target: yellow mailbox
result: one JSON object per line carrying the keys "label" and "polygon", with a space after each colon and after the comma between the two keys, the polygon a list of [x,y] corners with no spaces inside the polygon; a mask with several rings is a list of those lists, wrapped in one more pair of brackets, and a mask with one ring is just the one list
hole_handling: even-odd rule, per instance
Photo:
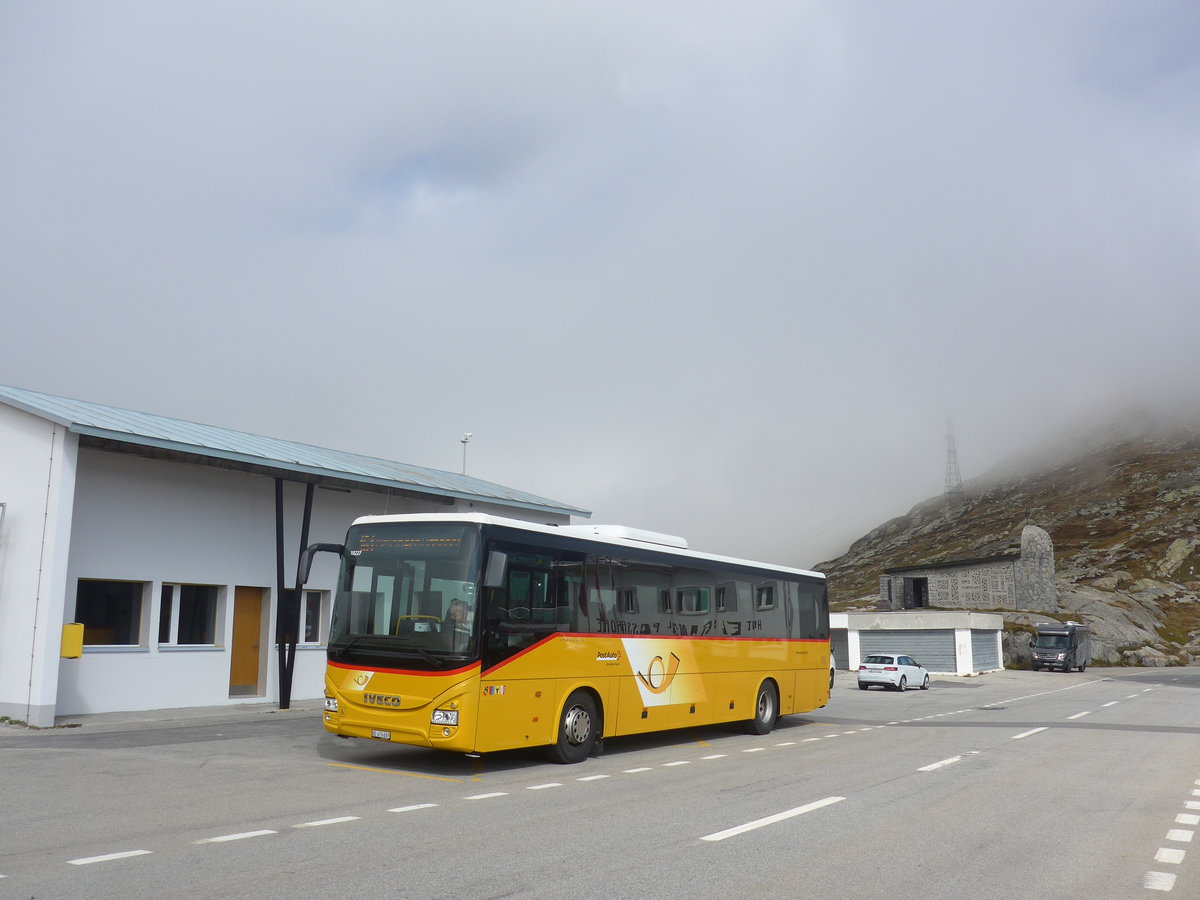
{"label": "yellow mailbox", "polygon": [[61,657],[73,659],[78,658],[82,655],[84,628],[83,623],[64,623],[61,644]]}

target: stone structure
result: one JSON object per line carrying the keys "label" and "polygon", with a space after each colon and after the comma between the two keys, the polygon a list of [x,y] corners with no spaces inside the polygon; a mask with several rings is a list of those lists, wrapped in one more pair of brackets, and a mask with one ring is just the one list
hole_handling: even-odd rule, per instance
{"label": "stone structure", "polygon": [[1026,610],[1050,613],[1057,609],[1052,542],[1047,531],[1028,524],[1022,529],[1020,552],[979,559],[958,560],[888,569],[880,576],[879,610],[898,610],[931,607],[982,610]]}

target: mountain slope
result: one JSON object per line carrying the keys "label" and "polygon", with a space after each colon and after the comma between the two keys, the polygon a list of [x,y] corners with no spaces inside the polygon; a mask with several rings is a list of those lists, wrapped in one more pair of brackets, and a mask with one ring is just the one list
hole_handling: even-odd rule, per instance
{"label": "mountain slope", "polygon": [[[1018,550],[1022,525],[1032,523],[1046,530],[1054,541],[1059,605],[1064,616],[1093,622],[1099,642],[1098,660],[1137,662],[1189,662],[1200,653],[1200,427],[1155,428],[1136,419],[1087,434],[1072,443],[1017,461],[964,485],[964,502],[950,513],[942,496],[928,500],[855,541],[843,556],[815,566],[829,576],[831,605],[835,609],[874,607],[880,574],[888,567],[982,557]],[[1006,617],[1012,626],[1029,626],[1039,617],[1017,613]],[[1010,641],[1013,660],[1019,662],[1021,641]]]}

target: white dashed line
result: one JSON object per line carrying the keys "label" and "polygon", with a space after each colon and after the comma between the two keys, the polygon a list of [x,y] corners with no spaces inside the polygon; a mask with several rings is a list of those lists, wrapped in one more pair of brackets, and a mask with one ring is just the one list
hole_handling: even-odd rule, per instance
{"label": "white dashed line", "polygon": [[1155,862],[1174,864],[1181,864],[1186,856],[1186,852],[1184,850],[1172,848],[1159,848],[1156,853],[1155,858]]}
{"label": "white dashed line", "polygon": [[626,774],[634,774],[649,771],[651,770],[651,767],[640,767],[627,770],[622,770]]}
{"label": "white dashed line", "polygon": [[1185,829],[1172,829],[1167,832],[1165,840],[1184,843],[1190,843],[1193,839],[1194,835],[1194,831]]}
{"label": "white dashed line", "polygon": [[947,766],[962,760],[963,756],[959,755],[959,756],[952,757],[927,766],[919,768],[917,771],[926,772],[930,772],[942,767]]}
{"label": "white dashed line", "polygon": [[78,866],[129,858],[144,855],[149,855],[152,851],[140,850],[133,850],[92,857],[82,858],[68,861],[69,864]]}
{"label": "white dashed line", "polygon": [[715,842],[788,819],[842,801],[845,797],[829,797],[810,804],[766,817],[702,837],[701,840]]}
{"label": "white dashed line", "polygon": [[775,745],[775,746],[780,747],[794,746],[796,742],[792,741],[782,742]]}
{"label": "white dashed line", "polygon": [[1200,824],[1200,815],[1186,814],[1178,814],[1175,819],[1176,824],[1192,825],[1196,825]]}
{"label": "white dashed line", "polygon": [[552,788],[561,787],[563,783],[545,783],[537,785],[529,786],[528,785],[527,790],[542,790]]}
{"label": "white dashed line", "polygon": [[1113,701],[1102,704],[1102,708],[1106,708],[1111,707],[1116,705],[1121,701]]}
{"label": "white dashed line", "polygon": [[748,753],[761,752],[767,748],[761,747],[756,747],[754,748],[748,748],[742,751]]}
{"label": "white dashed line", "polygon": [[399,813],[421,810],[422,809],[434,808],[439,804],[429,803],[425,803],[421,804],[418,804],[389,809],[388,812]]}
{"label": "white dashed line", "polygon": [[265,829],[256,831],[232,834],[198,840],[192,843],[201,844],[227,842],[257,837],[266,835],[277,834],[278,832],[274,830]]}
{"label": "white dashed line", "polygon": [[1077,719],[1090,714],[1090,711],[1084,711],[1079,713],[1078,713],[1068,717],[1067,716],[1068,720],[1072,720]]}
{"label": "white dashed line", "polygon": [[1039,727],[1013,736],[1011,739],[1016,740],[1022,739],[1039,733],[1047,730],[1047,727]]}
{"label": "white dashed line", "polygon": [[663,764],[663,767],[671,767],[682,766],[690,764],[690,760],[681,760]]}
{"label": "white dashed line", "polygon": [[1172,890],[1174,886],[1176,878],[1175,874],[1150,871],[1145,874],[1143,885],[1146,889],[1168,892]]}
{"label": "white dashed line", "polygon": [[487,793],[470,796],[463,798],[467,800],[477,800],[490,799],[500,797],[507,796],[507,792],[494,792],[490,793]]}
{"label": "white dashed line", "polygon": [[355,816],[344,816],[322,820],[318,820],[299,824],[292,826],[295,828],[321,827],[326,825],[339,824],[351,821],[357,820],[361,817]]}
{"label": "white dashed line", "polygon": [[1187,809],[1200,809],[1200,802],[1194,801],[1185,801],[1184,806]]}
{"label": "white dashed line", "polygon": [[717,759],[726,758],[727,754],[715,754],[702,757],[703,760],[713,760]]}
{"label": "white dashed line", "polygon": [[583,782],[587,782],[601,780],[611,777],[611,776],[604,774],[595,775],[587,776],[576,779],[578,781]]}

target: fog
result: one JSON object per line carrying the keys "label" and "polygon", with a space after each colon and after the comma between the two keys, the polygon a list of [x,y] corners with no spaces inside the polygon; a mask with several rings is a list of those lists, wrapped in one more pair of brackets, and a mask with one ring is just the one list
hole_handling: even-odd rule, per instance
{"label": "fog", "polygon": [[837,2],[492,4],[284,3],[9,3],[0,8],[0,312],[0,383],[459,472],[467,431],[467,473],[594,511],[591,520],[682,534],[699,550],[806,566],[841,553],[851,540],[944,488],[947,417],[953,417],[965,480],[1075,424],[1144,402],[1169,407],[1197,384],[1200,264],[1200,7],[1188,2]]}

